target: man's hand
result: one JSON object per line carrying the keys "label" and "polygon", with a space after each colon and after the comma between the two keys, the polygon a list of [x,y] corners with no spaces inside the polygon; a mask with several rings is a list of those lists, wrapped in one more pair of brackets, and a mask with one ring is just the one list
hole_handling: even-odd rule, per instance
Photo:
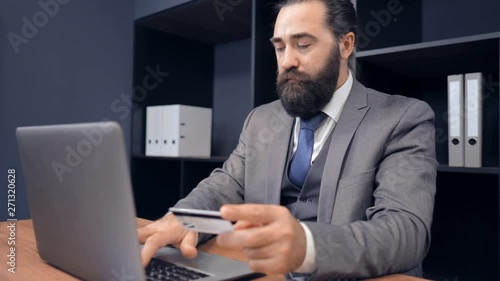
{"label": "man's hand", "polygon": [[146,266],[158,250],[166,245],[170,244],[179,249],[183,255],[189,258],[194,258],[197,254],[196,246],[198,241],[198,234],[199,233],[185,230],[172,213],[150,224],[138,229],[139,242],[144,245],[141,253],[143,265]]}
{"label": "man's hand", "polygon": [[217,238],[217,242],[220,246],[227,247],[236,247],[243,248],[243,253],[248,259],[249,268],[255,271],[270,274],[285,274],[299,268],[305,258],[306,250],[306,239],[304,231],[302,227],[291,214],[287,208],[280,206],[249,204],[242,205],[225,205],[220,209],[222,217],[225,219],[238,222],[233,232],[220,234]]}

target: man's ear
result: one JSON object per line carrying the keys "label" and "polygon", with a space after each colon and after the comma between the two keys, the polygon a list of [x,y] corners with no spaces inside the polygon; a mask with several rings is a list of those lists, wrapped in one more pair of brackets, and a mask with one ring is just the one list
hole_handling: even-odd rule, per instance
{"label": "man's ear", "polygon": [[341,37],[339,41],[340,52],[342,60],[343,59],[348,60],[352,53],[353,53],[355,44],[355,35],[353,32],[349,32]]}

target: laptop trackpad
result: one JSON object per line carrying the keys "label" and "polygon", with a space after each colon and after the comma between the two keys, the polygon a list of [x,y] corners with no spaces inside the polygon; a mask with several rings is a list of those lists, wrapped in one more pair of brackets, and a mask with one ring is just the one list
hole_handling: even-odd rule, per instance
{"label": "laptop trackpad", "polygon": [[197,257],[190,259],[184,257],[180,251],[175,248],[165,247],[159,250],[155,256],[156,258],[188,268],[211,276],[211,278],[204,278],[199,280],[225,280],[243,276],[254,273],[248,268],[246,263],[219,256],[206,253],[199,251]]}

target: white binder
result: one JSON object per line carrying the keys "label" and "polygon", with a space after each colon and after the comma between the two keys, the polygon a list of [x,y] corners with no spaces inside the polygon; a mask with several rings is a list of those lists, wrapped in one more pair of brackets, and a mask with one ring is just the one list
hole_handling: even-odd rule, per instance
{"label": "white binder", "polygon": [[160,156],[161,154],[160,138],[161,128],[161,106],[149,106],[146,110],[146,156]]}
{"label": "white binder", "polygon": [[154,137],[154,156],[161,156],[161,142],[163,121],[162,118],[162,111],[161,106],[155,106],[154,109],[155,115],[154,120],[154,124],[155,128],[153,133]]}
{"label": "white binder", "polygon": [[[173,122],[171,122],[171,127],[174,133],[173,135],[172,142],[172,146],[171,155],[172,157],[187,156],[193,156],[193,154],[188,153],[190,152],[184,154],[180,153],[179,148],[181,140],[180,129],[180,111],[181,105],[170,105],[169,108],[170,113],[172,117]],[[200,139],[200,143],[204,142],[202,141],[204,140]]]}
{"label": "white binder", "polygon": [[464,87],[463,74],[458,75],[452,75],[448,76],[448,142],[449,162],[449,166],[458,167],[464,167],[464,157],[465,153],[464,148],[465,144],[464,139]]}
{"label": "white binder", "polygon": [[470,73],[465,75],[465,102],[466,106],[465,134],[466,138],[465,149],[465,167],[482,167],[482,124],[483,120],[482,115],[483,87],[482,89],[483,80],[482,73]]}
{"label": "white binder", "polygon": [[174,118],[167,106],[161,106],[161,115],[162,123],[161,127],[160,150],[160,154],[163,156],[171,156],[172,152],[173,141],[173,137],[175,133],[172,126],[172,121]]}
{"label": "white binder", "polygon": [[146,127],[145,148],[145,152],[146,156],[152,156],[153,152],[153,133],[154,127],[152,122],[153,118],[153,111],[152,107],[147,107],[146,110]]}
{"label": "white binder", "polygon": [[[211,150],[212,109],[181,105],[167,105],[162,107],[162,144],[161,155],[169,157],[209,157]],[[165,139],[167,143],[165,145]]]}
{"label": "white binder", "polygon": [[177,105],[175,108],[179,122],[177,122],[179,137],[178,147],[176,147],[178,154],[177,156],[186,156],[209,157],[211,153],[211,143],[212,121],[212,109],[208,108],[196,107],[191,106]]}

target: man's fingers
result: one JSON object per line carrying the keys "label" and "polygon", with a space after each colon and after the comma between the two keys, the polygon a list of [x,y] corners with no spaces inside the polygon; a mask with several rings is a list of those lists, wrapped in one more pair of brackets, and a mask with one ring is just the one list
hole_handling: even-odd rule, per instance
{"label": "man's fingers", "polygon": [[269,245],[270,244],[275,241],[273,230],[273,228],[268,226],[261,227],[256,227],[230,232],[222,233],[218,235],[216,240],[219,245],[223,247],[231,248],[235,247],[252,248],[257,248]]}
{"label": "man's fingers", "polygon": [[279,206],[266,205],[260,204],[245,204],[233,205],[229,204],[221,207],[220,211],[223,218],[227,220],[234,221],[239,221],[241,220],[256,224],[257,225],[270,223],[276,219],[282,212],[283,207]]}
{"label": "man's fingers", "polygon": [[153,226],[153,222],[152,224],[147,225],[138,229],[137,228],[139,241],[142,244],[144,244],[147,239],[148,238],[152,235],[157,232],[156,227]]}
{"label": "man's fingers", "polygon": [[168,244],[173,244],[180,250],[181,250],[186,257],[195,257],[197,253],[196,246],[198,237],[196,233],[190,233],[184,230],[181,224],[171,215],[167,215],[162,218],[144,227],[138,229],[138,234],[139,242],[144,244],[141,253],[141,257],[144,267],[148,264],[157,251]]}
{"label": "man's fingers", "polygon": [[198,242],[198,233],[196,232],[189,231],[184,237],[181,242],[179,246],[179,249],[185,257],[189,258],[193,258],[197,256],[197,251],[196,246]]}
{"label": "man's fingers", "polygon": [[234,230],[239,230],[246,229],[254,227],[258,227],[262,225],[255,224],[247,221],[241,221],[241,220],[237,222],[233,227]]}
{"label": "man's fingers", "polygon": [[266,259],[271,258],[277,255],[278,253],[277,245],[275,244],[270,244],[262,247],[250,248],[244,248],[242,252],[243,252],[244,256],[248,258],[249,260],[258,259]]}
{"label": "man's fingers", "polygon": [[143,248],[141,252],[141,257],[144,268],[149,263],[151,259],[160,248],[167,245],[163,243],[161,235],[157,233],[146,239]]}

